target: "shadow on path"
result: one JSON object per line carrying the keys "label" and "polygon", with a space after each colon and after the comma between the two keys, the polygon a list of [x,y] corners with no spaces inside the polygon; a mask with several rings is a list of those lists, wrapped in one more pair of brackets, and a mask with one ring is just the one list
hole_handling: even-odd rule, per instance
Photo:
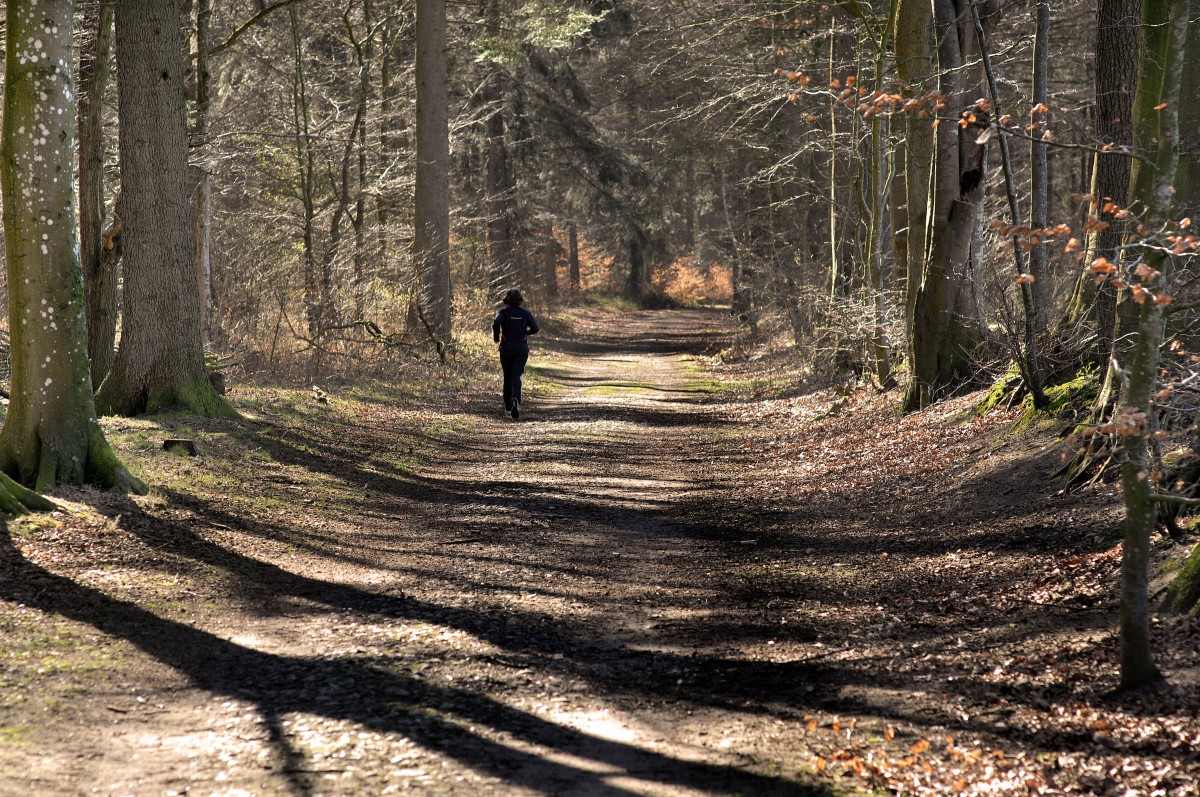
{"label": "shadow on path", "polygon": [[[375,731],[401,734],[471,768],[536,791],[555,795],[567,784],[577,793],[631,797],[637,792],[605,782],[608,775],[621,775],[713,793],[742,793],[760,795],[820,795],[827,791],[789,779],[764,776],[729,767],[681,760],[558,725],[471,691],[430,685],[388,667],[388,657],[303,657],[275,655],[248,648],[109,596],[32,564],[14,546],[6,523],[0,522],[0,597],[79,622],[127,642],[187,677],[197,687],[252,703],[262,715],[296,794],[309,794],[304,778],[294,776],[298,754],[287,742],[280,723],[289,713],[302,712],[351,721]],[[393,615],[434,614],[431,608],[405,601],[395,602],[351,588],[305,578],[225,551],[202,541],[191,540],[200,557],[256,568],[272,588],[290,586],[291,591],[348,610],[375,612],[394,606]],[[539,746],[593,761],[608,768],[599,772],[564,764],[494,741],[469,728],[478,724]],[[317,684],[341,684],[339,691],[322,691]]]}

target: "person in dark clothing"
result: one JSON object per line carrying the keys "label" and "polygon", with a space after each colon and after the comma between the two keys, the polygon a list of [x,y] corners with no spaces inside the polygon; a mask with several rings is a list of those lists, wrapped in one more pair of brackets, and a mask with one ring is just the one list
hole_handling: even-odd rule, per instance
{"label": "person in dark clothing", "polygon": [[522,376],[529,357],[528,335],[537,333],[540,329],[532,314],[522,306],[523,298],[519,290],[511,289],[504,297],[504,306],[497,315],[492,325],[494,341],[499,343],[499,354],[504,377],[503,392],[505,410],[514,420],[519,418],[522,398]]}

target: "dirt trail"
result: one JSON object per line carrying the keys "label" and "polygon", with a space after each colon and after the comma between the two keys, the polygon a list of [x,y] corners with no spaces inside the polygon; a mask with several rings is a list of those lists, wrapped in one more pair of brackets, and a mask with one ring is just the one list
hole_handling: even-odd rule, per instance
{"label": "dirt trail", "polygon": [[993,793],[1125,794],[1130,789],[1196,795],[1200,623],[1164,621],[1157,634],[1177,691],[1114,707],[1103,695],[1113,685],[1116,558],[1095,543],[1120,517],[1108,492],[1061,494],[1045,478],[1053,455],[992,439],[1005,417],[963,424],[964,399],[916,416],[897,417],[891,397],[819,390],[768,401],[715,392],[691,356],[726,346],[728,317],[715,312],[636,313],[610,319],[592,310],[567,334],[536,341],[530,396],[519,423],[501,415],[497,390],[474,391],[418,409],[360,398],[352,417],[311,406],[300,416],[269,412],[249,426],[214,422],[201,431],[214,463],[156,460],[182,472],[176,487],[136,501],[79,493],[103,513],[0,528],[0,680],[0,797],[199,795],[489,795],[587,797],[833,794],[874,783],[913,792],[958,794],[968,783]]}
{"label": "dirt trail", "polygon": [[[178,515],[133,511],[116,519],[118,528],[164,556],[164,570],[183,582],[178,606],[148,608],[104,591],[102,569],[71,580],[10,555],[15,580],[43,584],[28,607],[88,625],[112,676],[76,695],[25,743],[0,747],[0,795],[104,794],[327,795],[425,794],[596,795],[820,794],[803,774],[803,752],[784,739],[798,729],[726,692],[727,679],[753,679],[748,652],[709,565],[741,541],[709,501],[731,484],[711,467],[711,450],[724,444],[727,424],[692,386],[686,352],[712,349],[722,341],[724,316],[698,312],[628,317],[619,330],[600,324],[541,360],[537,380],[559,384],[553,398],[530,399],[516,424],[476,397],[463,411],[476,417],[414,474],[395,475],[331,448],[332,459],[319,464],[347,484],[362,479],[363,492],[340,522],[315,525],[300,507],[275,518],[243,518],[180,495]],[[385,423],[344,432],[346,448],[390,445]],[[226,590],[211,589],[212,573],[227,574]],[[187,577],[185,565],[208,570],[207,578]],[[240,537],[246,530],[258,536],[256,548]]]}

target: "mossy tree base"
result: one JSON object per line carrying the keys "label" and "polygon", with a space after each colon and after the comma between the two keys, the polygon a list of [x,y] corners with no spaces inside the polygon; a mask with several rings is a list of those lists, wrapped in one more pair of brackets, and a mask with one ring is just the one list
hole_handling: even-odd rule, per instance
{"label": "mossy tree base", "polygon": [[[46,2],[34,13],[35,0],[13,1],[7,7],[8,50],[6,56],[0,176],[3,197],[12,385],[11,398],[0,435],[0,511],[12,513],[52,509],[55,505],[37,494],[63,483],[81,484],[87,482],[144,493],[147,487],[127,472],[107,443],[95,415],[87,351],[83,273],[72,232],[76,227],[71,179],[72,167],[71,143],[76,113],[70,64],[75,57],[72,36],[72,3]],[[25,131],[41,129],[40,138]]]}
{"label": "mossy tree base", "polygon": [[206,375],[198,378],[176,380],[172,379],[158,380],[160,384],[152,386],[148,384],[149,379],[128,379],[126,370],[118,365],[102,385],[95,399],[98,413],[105,415],[117,415],[129,417],[167,410],[179,410],[204,417],[213,418],[239,419],[241,415],[213,387]]}
{"label": "mossy tree base", "polygon": [[1163,611],[1183,614],[1188,613],[1200,613],[1200,545],[1197,545],[1192,551],[1184,565],[1172,581],[1167,591],[1161,607]]}
{"label": "mossy tree base", "polygon": [[0,511],[12,515],[20,515],[35,511],[53,511],[57,506],[51,501],[0,473]]}

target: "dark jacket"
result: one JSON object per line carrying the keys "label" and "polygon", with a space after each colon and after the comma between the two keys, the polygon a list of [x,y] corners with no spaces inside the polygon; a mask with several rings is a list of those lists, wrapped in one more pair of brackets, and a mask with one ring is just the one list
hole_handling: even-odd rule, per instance
{"label": "dark jacket", "polygon": [[518,350],[529,351],[527,337],[531,334],[536,334],[539,330],[538,324],[531,313],[522,307],[516,306],[506,306],[499,312],[492,325],[494,341],[499,342],[501,350]]}

